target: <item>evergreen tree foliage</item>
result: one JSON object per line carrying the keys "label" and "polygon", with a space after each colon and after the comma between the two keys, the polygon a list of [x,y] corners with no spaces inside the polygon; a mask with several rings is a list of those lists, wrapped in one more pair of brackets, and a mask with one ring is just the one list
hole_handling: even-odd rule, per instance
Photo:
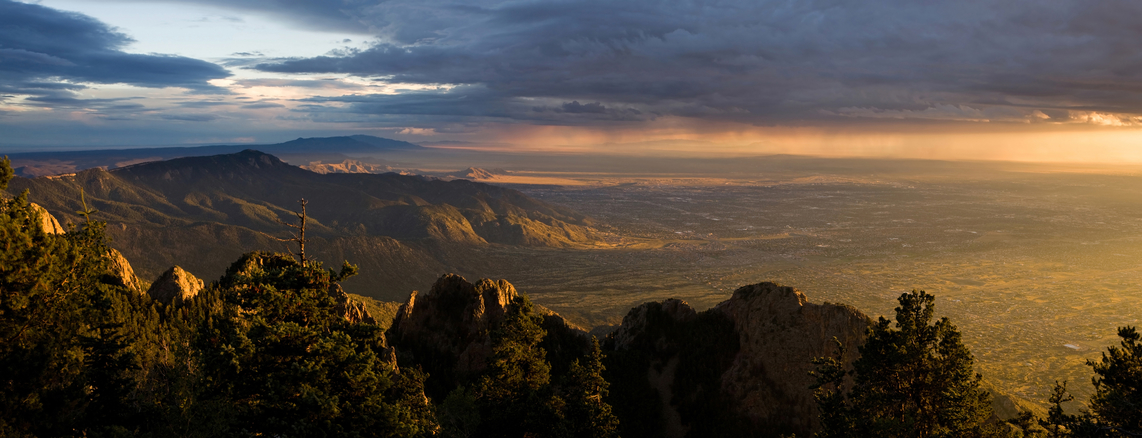
{"label": "evergreen tree foliage", "polygon": [[476,397],[480,405],[481,426],[479,436],[516,437],[529,435],[540,436],[554,436],[562,422],[561,411],[563,401],[556,397],[551,388],[550,366],[546,360],[546,351],[538,346],[546,334],[541,326],[543,318],[536,313],[533,305],[526,296],[521,295],[512,300],[502,320],[492,332],[492,353],[486,370],[475,387]]}
{"label": "evergreen tree foliage", "polygon": [[995,435],[1001,433],[1000,426],[986,423],[992,414],[988,392],[980,388],[981,376],[973,371],[973,356],[963,344],[955,326],[945,318],[933,322],[934,296],[914,290],[899,297],[895,324],[882,317],[869,331],[866,343],[860,347],[860,358],[852,364],[853,388],[845,397],[838,390],[844,374],[838,361],[818,361],[818,377],[822,386],[817,392],[824,430],[818,435],[824,437],[962,437]]}
{"label": "evergreen tree foliage", "polygon": [[1087,364],[1091,366],[1096,376],[1091,379],[1095,387],[1095,392],[1090,401],[1091,411],[1102,421],[1119,433],[1131,436],[1142,436],[1142,344],[1139,333],[1135,327],[1128,326],[1118,329],[1118,335],[1121,339],[1119,347],[1111,346],[1098,361],[1088,360]]}
{"label": "evergreen tree foliage", "polygon": [[[315,263],[300,264],[287,255],[253,253],[240,258],[221,281],[179,305],[166,306],[123,286],[112,274],[103,223],[94,218],[95,209],[84,205],[85,222],[61,235],[46,233],[26,193],[0,201],[0,436],[89,436],[211,437],[216,436],[426,436],[437,430],[429,401],[423,393],[424,375],[416,370],[397,370],[378,326],[347,321],[329,289],[357,270],[347,263],[338,274]],[[0,161],[0,189],[4,188],[13,173],[6,160]]]}
{"label": "evergreen tree foliage", "polygon": [[[144,358],[137,334],[149,327],[156,315],[138,296],[108,280],[109,264],[102,222],[90,221],[61,235],[47,233],[42,227],[40,214],[27,202],[27,191],[13,198],[0,201],[0,355],[0,436],[28,436],[111,435],[127,433],[135,429],[132,413],[140,411],[128,404],[128,395],[135,391],[141,362]],[[0,162],[0,189],[5,188],[13,173],[6,158]]]}
{"label": "evergreen tree foliage", "polygon": [[382,330],[374,325],[349,322],[337,309],[336,299],[329,293],[333,283],[351,275],[356,268],[346,265],[339,274],[322,268],[319,263],[302,263],[284,254],[249,253],[233,264],[217,285],[226,303],[222,313],[203,325],[200,342],[207,382],[216,397],[235,410],[233,429],[241,435],[307,436],[427,436],[435,429],[431,408],[423,394],[423,377],[412,370],[397,372],[394,363],[380,354],[386,352]]}
{"label": "evergreen tree foliage", "polygon": [[611,412],[611,407],[604,399],[609,385],[603,377],[603,355],[596,339],[586,356],[573,361],[562,375],[552,376],[548,353],[541,345],[549,334],[542,328],[543,318],[524,294],[513,299],[491,334],[492,350],[487,366],[470,390],[462,386],[452,391],[441,406],[439,416],[444,436],[588,438],[617,437],[618,420]]}
{"label": "evergreen tree foliage", "polygon": [[612,412],[611,406],[603,400],[608,396],[609,383],[602,376],[604,369],[602,352],[597,338],[593,338],[593,346],[587,358],[581,363],[577,360],[572,364],[564,383],[563,391],[567,406],[565,416],[571,436],[589,438],[608,438],[617,436],[618,420]]}
{"label": "evergreen tree foliage", "polygon": [[846,377],[850,375],[846,370],[841,359],[844,357],[845,347],[835,336],[833,340],[838,347],[834,357],[825,357],[817,358],[812,361],[816,368],[811,374],[817,379],[817,383],[810,388],[814,390],[814,397],[820,413],[821,429],[815,436],[819,438],[844,438],[857,428],[852,410],[849,406],[845,391]]}
{"label": "evergreen tree foliage", "polygon": [[1074,414],[1066,414],[1061,404],[1075,399],[1066,391],[1066,382],[1058,383],[1048,401],[1052,406],[1048,412],[1048,418],[1039,421],[1048,431],[1051,438],[1060,437],[1089,438],[1102,437],[1133,437],[1142,436],[1142,343],[1135,327],[1128,326],[1119,328],[1120,346],[1110,346],[1099,360],[1088,360],[1087,364],[1092,367],[1095,375],[1092,379],[1095,391],[1089,402],[1090,409]]}

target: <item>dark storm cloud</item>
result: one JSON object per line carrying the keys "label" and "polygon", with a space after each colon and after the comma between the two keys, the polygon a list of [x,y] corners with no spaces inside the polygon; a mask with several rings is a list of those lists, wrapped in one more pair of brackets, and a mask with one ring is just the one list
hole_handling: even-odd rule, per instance
{"label": "dark storm cloud", "polygon": [[178,56],[133,54],[122,51],[133,40],[103,23],[87,16],[9,0],[0,0],[0,92],[38,96],[55,96],[83,88],[79,83],[97,83],[104,84],[121,83],[144,87],[185,87],[197,92],[216,93],[225,91],[206,83],[211,79],[228,77],[229,73],[221,67],[204,61]]}
{"label": "dark storm cloud", "polygon": [[632,119],[672,115],[767,123],[866,118],[1017,121],[1061,120],[1078,110],[1142,115],[1142,2],[1127,0],[1083,2],[1077,0],[922,2],[906,0],[841,1],[837,0],[688,2],[667,0],[601,1],[596,0],[488,2],[459,5],[449,2],[394,0],[379,3],[350,0],[338,2],[240,0],[237,6],[287,13],[299,18],[311,14],[331,23],[371,30],[379,41],[367,49],[311,58],[282,59],[257,65],[259,70],[288,73],[346,73],[399,83],[457,84],[463,87],[400,94],[334,97],[357,112],[575,121],[613,120],[621,113]]}
{"label": "dark storm cloud", "polygon": [[[645,120],[654,117],[631,108],[608,108],[597,102],[584,105],[576,101],[549,105],[536,105],[537,99],[520,99],[508,97],[479,85],[455,87],[448,89],[404,90],[395,94],[352,95],[333,97],[315,97],[302,100],[313,103],[337,103],[341,106],[300,106],[294,111],[318,111],[329,114],[386,115],[385,121],[393,122],[395,126],[403,126],[418,120],[414,116],[434,116],[443,121],[459,122],[465,118],[507,119],[548,124],[574,124]],[[407,116],[404,118],[396,118],[392,116]]]}
{"label": "dark storm cloud", "polygon": [[585,105],[581,104],[577,101],[573,101],[568,103],[564,103],[561,107],[562,112],[575,113],[605,113],[607,109],[600,102],[589,103]]}

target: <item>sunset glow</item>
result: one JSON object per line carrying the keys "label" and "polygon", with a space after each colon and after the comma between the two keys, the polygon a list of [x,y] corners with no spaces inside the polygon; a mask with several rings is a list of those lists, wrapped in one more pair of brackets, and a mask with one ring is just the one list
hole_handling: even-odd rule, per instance
{"label": "sunset glow", "polygon": [[461,10],[442,2],[391,2],[335,7],[326,2],[184,0],[161,2],[126,0],[2,0],[4,31],[0,31],[0,124],[7,133],[0,146],[14,151],[50,147],[148,146],[237,141],[273,142],[303,136],[363,133],[449,147],[630,154],[730,155],[785,154],[1033,161],[1138,162],[1142,123],[1138,50],[1139,27],[1113,18],[1141,12],[1137,3],[1091,6],[1069,1],[1045,6],[1029,2],[981,3],[962,8],[884,0],[835,7],[827,2],[754,2],[708,6],[522,2],[483,2]]}

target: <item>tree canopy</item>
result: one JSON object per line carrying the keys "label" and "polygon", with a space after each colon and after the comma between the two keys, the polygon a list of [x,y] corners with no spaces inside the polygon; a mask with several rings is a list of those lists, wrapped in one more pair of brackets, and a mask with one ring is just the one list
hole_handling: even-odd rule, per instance
{"label": "tree canopy", "polygon": [[[980,387],[982,377],[973,370],[974,358],[962,341],[956,326],[946,318],[933,321],[935,297],[923,291],[914,290],[899,296],[895,322],[882,317],[869,329],[866,343],[859,347],[860,356],[847,371],[838,359],[819,359],[816,374],[819,380],[817,392],[823,428],[817,437],[909,437],[913,438],[989,436],[999,432],[987,421],[992,415],[989,393]],[[851,390],[845,392],[848,377],[851,376]]]}

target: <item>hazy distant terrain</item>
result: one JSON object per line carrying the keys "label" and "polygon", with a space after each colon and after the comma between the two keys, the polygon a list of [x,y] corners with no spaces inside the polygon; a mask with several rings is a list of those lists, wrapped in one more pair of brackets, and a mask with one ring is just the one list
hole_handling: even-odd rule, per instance
{"label": "hazy distant terrain", "polygon": [[365,135],[336,137],[300,138],[279,144],[256,144],[220,145],[189,147],[162,147],[119,149],[7,153],[18,176],[26,177],[46,176],[70,173],[92,168],[114,169],[142,163],[188,157],[194,157],[236,153],[248,149],[253,149],[272,154],[288,162],[296,164],[307,164],[312,161],[339,161],[355,157],[377,164],[385,161],[374,156],[396,152],[422,150],[420,146],[407,142]]}
{"label": "hazy distant terrain", "polygon": [[[536,198],[574,208],[612,226],[623,237],[622,249],[602,251],[543,251],[529,256],[528,268],[497,271],[555,311],[601,323],[617,323],[624,311],[636,302],[675,296],[702,308],[716,304],[738,286],[768,280],[798,287],[814,300],[850,303],[872,315],[890,315],[898,294],[916,287],[938,295],[938,312],[959,325],[985,376],[1009,393],[1042,403],[1055,379],[1068,379],[1081,400],[1090,390],[1090,369],[1082,363],[1117,341],[1116,326],[1137,325],[1142,311],[1142,213],[1142,177],[1117,168],[1115,173],[1046,173],[1047,166],[929,163],[934,169],[883,171],[890,162],[875,161],[817,173],[829,160],[803,160],[781,172],[726,178],[706,174],[654,175],[611,179],[614,185],[590,187],[532,187],[523,190]],[[519,256],[512,250],[498,255],[507,261]]]}

